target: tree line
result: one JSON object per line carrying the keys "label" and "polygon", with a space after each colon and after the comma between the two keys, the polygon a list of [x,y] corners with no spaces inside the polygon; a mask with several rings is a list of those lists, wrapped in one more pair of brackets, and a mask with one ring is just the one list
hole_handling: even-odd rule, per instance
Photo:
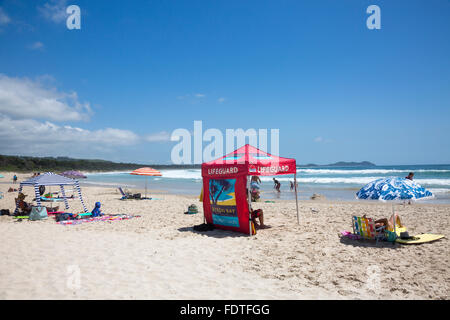
{"label": "tree line", "polygon": [[19,172],[45,172],[49,171],[57,172],[69,170],[88,171],[109,171],[132,170],[143,167],[151,167],[157,169],[176,168],[183,169],[200,168],[200,165],[170,165],[152,164],[119,163],[103,160],[79,159],[75,159],[64,157],[39,157],[17,156],[0,155],[0,171]]}

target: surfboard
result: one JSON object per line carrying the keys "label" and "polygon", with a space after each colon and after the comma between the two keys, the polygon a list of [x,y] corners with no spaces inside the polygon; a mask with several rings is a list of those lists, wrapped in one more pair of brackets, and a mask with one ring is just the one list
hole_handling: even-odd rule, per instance
{"label": "surfboard", "polygon": [[428,234],[419,234],[419,235],[412,236],[415,238],[413,239],[399,239],[401,238],[396,239],[396,242],[404,244],[418,244],[435,241],[445,237],[444,235]]}

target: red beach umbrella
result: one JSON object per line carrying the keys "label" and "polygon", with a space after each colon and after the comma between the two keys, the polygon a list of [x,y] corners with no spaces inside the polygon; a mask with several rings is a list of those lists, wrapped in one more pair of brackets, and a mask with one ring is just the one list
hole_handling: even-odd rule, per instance
{"label": "red beach umbrella", "polygon": [[[162,176],[161,172],[155,169],[148,167],[144,167],[135,170],[130,173],[130,174],[134,175],[149,176]],[[145,188],[145,197],[146,199],[147,187],[147,179],[146,177]]]}

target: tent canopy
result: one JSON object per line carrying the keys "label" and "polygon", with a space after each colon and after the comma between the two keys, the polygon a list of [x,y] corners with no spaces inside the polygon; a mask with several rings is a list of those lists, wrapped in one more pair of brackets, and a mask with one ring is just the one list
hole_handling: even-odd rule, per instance
{"label": "tent canopy", "polygon": [[[21,182],[18,192],[21,193],[23,186],[30,186],[34,187],[37,205],[40,207],[41,205],[41,201],[39,189],[40,186],[59,186],[61,190],[63,197],[66,209],[70,208],[69,207],[65,193],[64,188],[65,185],[73,185],[77,191],[78,195],[83,207],[85,213],[87,209],[85,205],[81,194],[81,190],[79,184],[77,180],[72,179],[59,175],[55,174],[51,172],[46,173],[38,176],[25,181]],[[19,201],[16,201],[16,205],[15,214],[19,211]]]}
{"label": "tent canopy", "polygon": [[250,176],[255,175],[264,176],[294,174],[297,219],[299,223],[298,200],[296,182],[296,160],[292,159],[279,157],[260,150],[248,144],[218,159],[208,162],[202,164],[203,192],[203,200],[204,216],[206,223],[213,224],[218,227],[227,230],[231,230],[251,234],[255,234],[255,229],[251,217]]}
{"label": "tent canopy", "polygon": [[296,160],[272,155],[248,144],[224,156],[212,161],[208,162],[202,164],[202,176],[205,177],[229,176],[244,175],[249,175],[268,176],[275,175],[296,174]]}
{"label": "tent canopy", "polygon": [[83,179],[88,178],[85,175],[78,171],[72,170],[68,171],[66,171],[59,174],[62,175],[62,176],[74,179]]}
{"label": "tent canopy", "polygon": [[59,175],[49,172],[48,172],[35,177],[34,177],[20,183],[21,185],[26,186],[42,186],[40,185],[49,186],[70,185],[74,185],[77,183],[76,180]]}

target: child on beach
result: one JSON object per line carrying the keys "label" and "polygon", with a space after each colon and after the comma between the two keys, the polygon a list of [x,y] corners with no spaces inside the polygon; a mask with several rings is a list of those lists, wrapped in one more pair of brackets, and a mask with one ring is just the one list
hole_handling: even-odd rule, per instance
{"label": "child on beach", "polygon": [[101,207],[101,203],[96,201],[95,206],[91,213],[91,216],[94,217],[102,216],[103,214],[100,209]]}

